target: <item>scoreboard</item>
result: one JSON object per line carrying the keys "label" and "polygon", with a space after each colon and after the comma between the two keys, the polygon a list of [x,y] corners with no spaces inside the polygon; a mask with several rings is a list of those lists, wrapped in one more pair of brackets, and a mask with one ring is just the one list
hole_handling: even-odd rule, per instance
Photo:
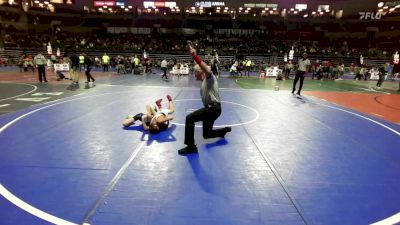
{"label": "scoreboard", "polygon": [[50,3],[66,4],[74,4],[75,2],[75,0],[50,0]]}
{"label": "scoreboard", "polygon": [[125,6],[125,0],[94,0],[93,3],[94,6],[100,6],[98,7],[105,6]]}

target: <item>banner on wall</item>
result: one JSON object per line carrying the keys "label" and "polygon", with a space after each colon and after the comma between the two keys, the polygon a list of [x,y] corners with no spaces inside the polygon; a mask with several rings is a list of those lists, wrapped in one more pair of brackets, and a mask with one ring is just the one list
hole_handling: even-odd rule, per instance
{"label": "banner on wall", "polygon": [[54,64],[54,70],[57,71],[64,72],[69,71],[69,65],[70,64],[66,63],[61,64],[58,63]]}
{"label": "banner on wall", "polygon": [[116,6],[125,6],[125,0],[117,0],[116,2]]}
{"label": "banner on wall", "polygon": [[282,69],[279,69],[279,68],[275,66],[276,67],[268,67],[263,71],[265,72],[261,72],[260,77],[277,77],[282,75]]}
{"label": "banner on wall", "polygon": [[179,64],[175,65],[172,69],[172,71],[170,71],[170,74],[179,75],[189,75],[189,66],[186,64]]}
{"label": "banner on wall", "polygon": [[199,2],[195,2],[195,6],[198,7],[208,8],[215,7],[223,7],[225,6],[225,2],[219,2],[203,1],[197,1]]}
{"label": "banner on wall", "polygon": [[75,0],[50,0],[50,3],[67,4],[75,4]]}
{"label": "banner on wall", "polygon": [[115,1],[95,1],[93,2],[94,6],[100,7],[105,6],[114,6],[116,4]]}
{"label": "banner on wall", "polygon": [[128,29],[129,31],[128,27],[115,27],[114,29],[114,33],[117,34],[124,33],[128,33]]}

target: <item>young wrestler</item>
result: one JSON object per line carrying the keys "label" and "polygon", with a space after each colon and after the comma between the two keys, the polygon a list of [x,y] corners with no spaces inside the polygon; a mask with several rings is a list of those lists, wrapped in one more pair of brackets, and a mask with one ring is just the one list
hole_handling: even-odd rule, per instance
{"label": "young wrestler", "polygon": [[169,120],[174,118],[168,115],[174,113],[174,105],[171,96],[167,94],[167,98],[169,102],[167,109],[163,109],[161,103],[162,99],[157,100],[156,103],[157,106],[153,106],[147,105],[146,108],[146,113],[139,113],[133,116],[133,115],[128,116],[123,122],[123,127],[128,127],[132,125],[137,121],[140,120],[145,130],[149,130],[150,133],[156,133],[167,128],[169,124]]}
{"label": "young wrestler", "polygon": [[169,121],[173,119],[173,116],[168,116],[174,112],[174,105],[172,99],[170,95],[166,95],[169,102],[168,104],[168,108],[167,109],[163,109],[161,103],[162,99],[159,99],[156,103],[158,108],[156,112],[155,108],[150,107],[149,109],[151,113],[152,117],[152,118],[149,125],[149,132],[152,133],[156,133],[165,129],[168,128],[169,122]]}

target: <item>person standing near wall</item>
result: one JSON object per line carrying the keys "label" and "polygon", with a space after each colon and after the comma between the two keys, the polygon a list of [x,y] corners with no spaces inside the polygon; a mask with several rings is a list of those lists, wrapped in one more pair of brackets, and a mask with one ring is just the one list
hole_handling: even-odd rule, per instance
{"label": "person standing near wall", "polygon": [[291,72],[293,68],[293,65],[291,61],[289,61],[285,64],[284,71],[284,76],[286,80],[288,80]]}
{"label": "person standing near wall", "polygon": [[79,72],[78,74],[79,66],[79,57],[75,50],[70,56],[71,65],[70,70],[71,77],[72,81],[72,84],[70,85],[78,85],[79,83]]}
{"label": "person standing near wall", "polygon": [[250,72],[252,67],[252,61],[250,59],[246,59],[245,63],[244,67],[245,65],[245,76],[247,73],[248,78],[250,76]]}
{"label": "person standing near wall", "polygon": [[80,70],[85,69],[85,57],[84,53],[81,53],[79,56],[79,71],[82,71]]}
{"label": "person standing near wall", "polygon": [[162,78],[166,77],[164,78],[168,79],[167,75],[167,71],[168,63],[166,59],[167,58],[163,58],[162,62],[161,60],[161,66],[160,64],[162,71],[163,69],[163,74]]}
{"label": "person standing near wall", "polygon": [[90,73],[91,69],[93,65],[94,64],[92,59],[87,55],[83,53],[84,59],[84,65],[86,68],[85,73],[87,80],[87,82],[85,83],[89,84],[90,82],[94,82],[95,80]]}
{"label": "person standing near wall", "polygon": [[303,85],[305,74],[309,69],[311,65],[310,61],[306,53],[303,53],[302,57],[298,62],[298,68],[293,84],[292,95],[296,90],[296,85],[299,79],[300,79],[300,83],[299,88],[297,92],[297,95],[301,95],[301,92]]}
{"label": "person standing near wall", "polygon": [[102,57],[103,72],[108,72],[109,68],[110,61],[110,57],[105,53],[104,54]]}
{"label": "person standing near wall", "polygon": [[[393,78],[396,78],[400,76],[400,63],[398,62],[396,62],[398,63],[394,62],[392,70]],[[398,92],[400,92],[400,79],[399,82],[399,87]]]}
{"label": "person standing near wall", "polygon": [[43,56],[42,52],[39,52],[34,58],[34,62],[38,70],[38,75],[39,81],[40,83],[45,82],[47,83],[48,82],[46,78],[46,69],[45,67],[47,63],[47,59]]}
{"label": "person standing near wall", "polygon": [[381,86],[382,84],[385,79],[386,73],[385,74],[385,69],[382,65],[380,68],[379,66],[378,73],[379,77],[378,81],[376,85],[377,88],[381,88]]}

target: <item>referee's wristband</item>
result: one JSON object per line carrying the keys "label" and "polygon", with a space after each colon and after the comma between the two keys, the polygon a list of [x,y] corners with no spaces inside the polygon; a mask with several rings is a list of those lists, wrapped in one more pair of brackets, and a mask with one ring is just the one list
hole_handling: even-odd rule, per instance
{"label": "referee's wristband", "polygon": [[197,55],[193,56],[194,61],[198,64],[200,65],[202,61],[201,57]]}

